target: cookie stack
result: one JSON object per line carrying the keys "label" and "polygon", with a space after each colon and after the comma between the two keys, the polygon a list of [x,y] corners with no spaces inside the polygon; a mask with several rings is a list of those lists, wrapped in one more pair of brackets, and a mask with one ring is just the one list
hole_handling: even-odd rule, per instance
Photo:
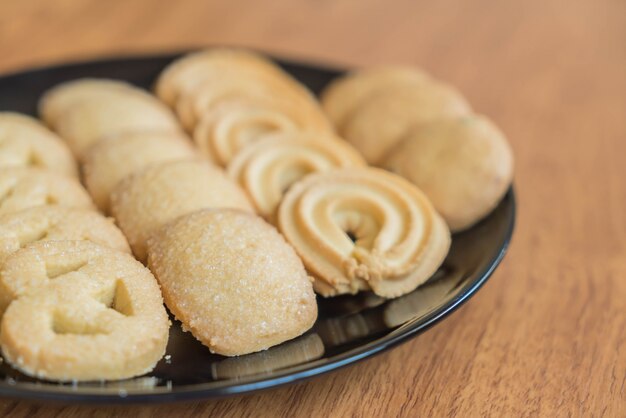
{"label": "cookie stack", "polygon": [[78,180],[78,170],[70,150],[60,138],[33,118],[13,113],[0,113],[0,223],[0,313],[1,317],[0,344],[4,358],[26,374],[50,380],[84,380],[128,378],[151,370],[164,353],[169,334],[169,322],[158,285],[151,273],[131,256],[126,238],[110,219],[97,212],[89,195]]}

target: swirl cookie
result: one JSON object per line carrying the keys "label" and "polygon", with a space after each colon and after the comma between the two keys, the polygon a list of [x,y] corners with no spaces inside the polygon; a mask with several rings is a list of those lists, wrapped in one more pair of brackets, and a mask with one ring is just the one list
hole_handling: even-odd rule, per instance
{"label": "swirl cookie", "polygon": [[249,144],[269,134],[284,132],[308,131],[327,134],[331,133],[325,121],[317,119],[315,115],[300,107],[294,107],[285,102],[274,100],[253,101],[247,98],[239,97],[232,97],[221,102],[213,109],[205,114],[193,131],[193,139],[202,153],[221,166],[226,166],[239,151]]}
{"label": "swirl cookie", "polygon": [[47,170],[19,167],[21,168],[0,168],[0,215],[2,215],[32,207],[46,205],[57,205],[80,208],[93,208],[93,204],[88,194],[76,179]]}
{"label": "swirl cookie", "polygon": [[323,109],[340,132],[344,122],[355,108],[366,101],[373,95],[390,89],[419,87],[423,83],[428,83],[431,79],[426,73],[412,68],[391,66],[385,67],[359,70],[338,78],[330,83],[321,94],[320,100]]}
{"label": "swirl cookie", "polygon": [[278,215],[279,228],[289,243],[293,245],[310,273],[315,277],[314,288],[320,294],[327,296],[371,290],[377,295],[388,298],[396,297],[411,291],[428,279],[442,263],[449,249],[450,235],[446,225],[427,199],[418,189],[403,178],[379,169],[367,168],[351,168],[331,172],[314,174],[293,185],[286,194],[279,208]]}
{"label": "swirl cookie", "polygon": [[71,176],[78,177],[78,172],[76,164],[70,151],[60,138],[46,128],[34,118],[17,113],[9,112],[0,112],[0,167],[33,167],[47,169]]}
{"label": "swirl cookie", "polygon": [[317,134],[306,132],[294,132],[271,135],[243,149],[230,163],[227,171],[230,177],[236,180],[247,192],[258,213],[269,219],[273,219],[276,210],[285,192],[291,185],[310,173],[321,172],[339,168],[366,165],[359,153],[343,141],[327,134]]}
{"label": "swirl cookie", "polygon": [[415,183],[429,198],[454,232],[468,228],[491,212],[505,194],[512,180],[513,172],[513,158],[511,149],[501,131],[482,115],[444,119],[421,125],[414,130],[389,152],[383,166]]}
{"label": "swirl cookie", "polygon": [[297,108],[302,120],[312,126],[317,125],[326,130],[330,129],[329,121],[324,115],[315,99],[308,90],[285,74],[278,77],[260,73],[251,78],[233,71],[233,73],[221,74],[220,79],[206,80],[189,94],[181,96],[177,102],[175,108],[183,126],[190,131],[195,127],[202,116],[208,113],[221,102],[233,98],[245,99],[251,102],[261,103],[271,101],[284,103],[285,111]]}
{"label": "swirl cookie", "polygon": [[304,89],[300,85],[271,61],[253,52],[241,49],[229,48],[215,48],[186,55],[170,64],[160,75],[155,87],[155,91],[158,97],[173,108],[181,96],[192,95],[199,89],[206,89],[209,84],[218,85],[222,84],[222,79],[234,74],[239,79],[267,79],[282,80],[282,84],[287,84],[295,90]]}
{"label": "swirl cookie", "polygon": [[219,169],[204,161],[177,161],[152,165],[122,180],[116,187],[111,195],[111,208],[114,216],[127,238],[136,257],[143,262],[146,258],[146,241],[153,232],[168,222],[178,217],[202,208],[219,207],[238,208],[252,212],[252,208],[244,192]]}
{"label": "swirl cookie", "polygon": [[313,326],[317,316],[317,306],[311,283],[299,258],[276,230],[257,216],[236,210],[213,209],[199,211],[180,218],[161,229],[150,241],[149,254],[149,265],[161,285],[167,306],[193,335],[213,352],[228,356],[236,356],[263,350],[299,336]]}
{"label": "swirl cookie", "polygon": [[130,249],[125,237],[110,218],[106,218],[97,212],[87,209],[79,209],[56,206],[39,206],[0,216],[0,266],[8,256],[23,247],[34,242],[55,240],[86,240],[125,252],[130,253]]}
{"label": "swirl cookie", "polygon": [[85,184],[94,201],[100,210],[108,213],[110,204],[109,197],[116,184],[127,176],[152,164],[175,160],[190,159],[197,155],[195,150],[187,139],[182,134],[162,132],[137,132],[122,134],[108,140],[99,142],[90,148],[84,155],[83,172]]}
{"label": "swirl cookie", "polygon": [[0,284],[4,294],[14,298],[2,318],[0,344],[4,358],[13,366],[28,375],[48,380],[73,381],[124,379],[143,374],[151,370],[163,355],[168,341],[169,323],[157,282],[147,269],[127,254],[85,241],[49,241],[32,244],[9,256],[0,274]]}
{"label": "swirl cookie", "polygon": [[85,79],[65,83],[54,88],[41,99],[40,110],[42,115],[57,133],[65,140],[76,157],[80,159],[87,148],[98,141],[119,134],[129,132],[179,132],[180,128],[174,116],[169,109],[154,97],[140,89],[118,81]]}
{"label": "swirl cookie", "polygon": [[341,129],[340,134],[362,153],[366,160],[372,164],[379,164],[387,152],[413,127],[425,122],[439,118],[466,115],[470,113],[470,107],[462,96],[451,86],[433,80],[410,88],[399,88],[382,91],[357,106],[347,119]]}

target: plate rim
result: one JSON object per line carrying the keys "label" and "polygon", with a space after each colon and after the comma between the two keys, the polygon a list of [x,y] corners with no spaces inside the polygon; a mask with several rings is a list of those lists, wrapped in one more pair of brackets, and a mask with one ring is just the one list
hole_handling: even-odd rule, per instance
{"label": "plate rim", "polygon": [[[279,371],[268,377],[257,378],[251,377],[227,386],[211,387],[213,383],[202,383],[192,384],[179,388],[157,390],[147,393],[128,393],[121,389],[116,392],[111,389],[104,393],[84,388],[79,392],[72,392],[69,386],[58,386],[58,390],[49,388],[42,389],[34,382],[25,387],[8,379],[0,380],[0,397],[34,401],[70,403],[87,405],[108,404],[132,404],[161,403],[216,399],[262,391],[304,381],[357,363],[391,349],[417,336],[447,317],[459,308],[477,292],[492,275],[503,259],[510,245],[515,227],[517,207],[513,183],[501,201],[510,200],[506,229],[497,251],[492,256],[483,269],[476,273],[476,279],[469,283],[456,296],[426,315],[421,320],[407,326],[399,333],[390,332],[379,338],[340,354],[326,359],[319,359]],[[34,73],[54,70],[58,71],[66,68],[126,61],[173,59],[192,50],[187,49],[165,53],[134,53],[96,57],[89,59],[57,63],[45,66],[36,66],[0,74],[0,79],[23,76]],[[286,57],[254,49],[266,55],[282,64],[291,65],[332,73],[340,73],[347,70],[330,65]]]}

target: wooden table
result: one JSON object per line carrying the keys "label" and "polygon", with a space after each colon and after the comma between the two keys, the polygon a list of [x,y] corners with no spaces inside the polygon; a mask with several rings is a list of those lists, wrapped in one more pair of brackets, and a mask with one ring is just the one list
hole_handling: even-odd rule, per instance
{"label": "wooden table", "polygon": [[515,151],[519,217],[511,251],[492,279],[468,304],[426,334],[388,353],[312,381],[259,394],[217,401],[157,406],[91,408],[0,400],[0,416],[92,415],[151,416],[160,413],[176,416],[370,416],[589,416],[626,417],[626,2],[617,0],[433,1],[316,0],[247,2],[243,1],[133,1],[59,0],[46,2],[8,0],[0,3],[0,71],[5,72],[47,63],[112,54],[167,50],[213,44],[240,44],[294,56],[354,66],[396,62],[419,65],[460,87],[477,110],[492,117],[508,135]]}

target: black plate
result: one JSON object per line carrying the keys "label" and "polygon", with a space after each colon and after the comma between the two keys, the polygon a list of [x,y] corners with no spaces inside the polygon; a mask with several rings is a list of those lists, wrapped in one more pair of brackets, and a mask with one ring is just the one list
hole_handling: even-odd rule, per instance
{"label": "black plate", "polygon": [[[384,351],[418,334],[440,321],[475,293],[494,271],[504,255],[513,231],[515,214],[514,192],[510,189],[503,201],[489,217],[470,230],[454,236],[451,250],[442,268],[428,283],[410,294],[394,300],[384,300],[371,294],[324,299],[319,298],[319,317],[314,327],[302,337],[260,353],[234,358],[227,358],[212,354],[188,333],[183,333],[178,323],[173,325],[166,356],[149,375],[120,382],[61,384],[43,382],[24,376],[5,363],[0,364],[0,396],[87,403],[122,403],[151,402],[211,398],[255,391],[301,380],[334,370]],[[102,77],[123,79],[149,89],[160,71],[180,54],[112,59],[33,70],[0,78],[0,109],[35,114],[37,100],[43,91],[58,83],[81,77]],[[278,60],[282,66],[316,93],[341,72],[317,66]]]}

